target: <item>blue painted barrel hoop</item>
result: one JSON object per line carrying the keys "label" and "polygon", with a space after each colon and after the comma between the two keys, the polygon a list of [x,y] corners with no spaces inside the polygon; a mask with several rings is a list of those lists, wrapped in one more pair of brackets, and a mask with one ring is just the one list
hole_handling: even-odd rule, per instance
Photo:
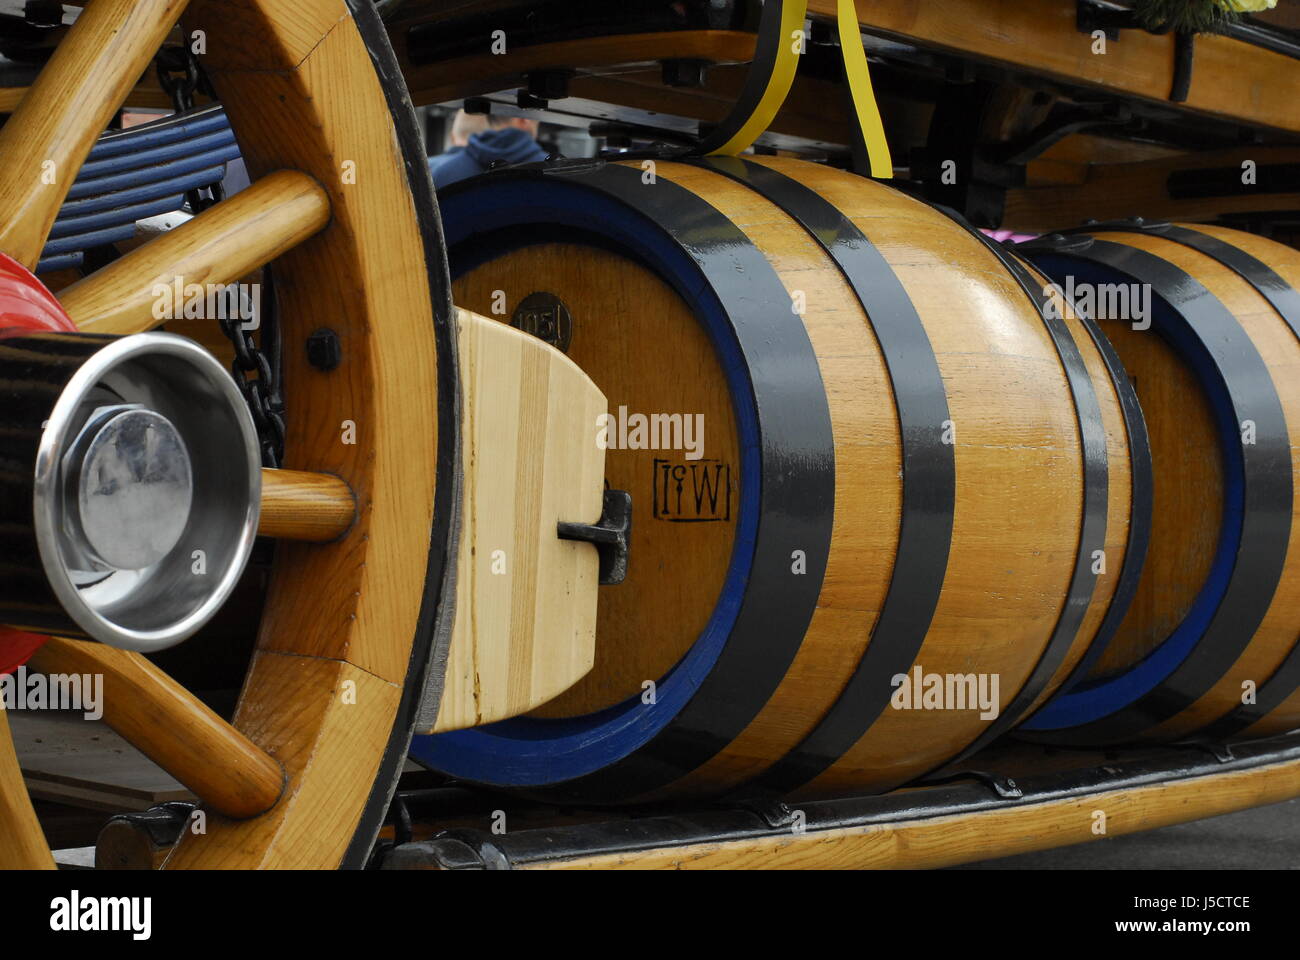
{"label": "blue painted barrel hoop", "polygon": [[[1187,708],[1221,679],[1244,650],[1269,607],[1282,572],[1290,526],[1292,494],[1289,443],[1284,415],[1268,369],[1248,335],[1228,310],[1199,282],[1164,259],[1130,246],[1098,239],[1061,237],[1020,247],[1040,269],[1058,281],[1068,273],[1085,282],[1102,283],[1124,281],[1151,284],[1153,330],[1166,339],[1194,372],[1214,411],[1225,468],[1225,506],[1220,539],[1207,582],[1179,627],[1135,667],[1117,676],[1084,682],[1050,702],[1021,728],[1042,739],[1101,744],[1134,738]],[[1246,419],[1256,424],[1256,443],[1243,446],[1240,430]]]}

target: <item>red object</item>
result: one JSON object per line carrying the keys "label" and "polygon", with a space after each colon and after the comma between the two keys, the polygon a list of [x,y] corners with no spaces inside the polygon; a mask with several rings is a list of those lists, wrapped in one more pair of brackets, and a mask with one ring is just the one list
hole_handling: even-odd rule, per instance
{"label": "red object", "polygon": [[9,337],[32,331],[52,331],[75,332],[76,327],[55,297],[39,279],[22,265],[7,255],[0,253],[0,338]]}
{"label": "red object", "polygon": [[[7,255],[0,253],[0,340],[37,331],[76,332],[76,327],[52,293],[31,272]],[[0,627],[0,674],[11,673],[26,662],[48,638],[44,636]],[[5,412],[0,408],[0,418]]]}

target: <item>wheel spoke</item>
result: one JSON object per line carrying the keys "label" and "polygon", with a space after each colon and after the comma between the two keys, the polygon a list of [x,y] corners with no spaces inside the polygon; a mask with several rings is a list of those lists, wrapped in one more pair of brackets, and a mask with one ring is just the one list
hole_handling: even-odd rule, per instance
{"label": "wheel spoke", "polygon": [[[158,311],[160,286],[168,289],[164,302],[177,317],[191,296],[184,288],[190,285],[231,284],[321,230],[330,220],[330,202],[324,190],[307,174],[280,170],[265,177],[243,191],[209,209],[181,227],[158,236],[100,270],[60,292],[60,303],[83,332],[123,335],[147,331],[167,321],[166,312]],[[176,285],[181,285],[181,297],[175,296]]]}
{"label": "wheel spoke", "polygon": [[0,189],[0,249],[30,268],[35,266],[57,213],[91,147],[141,75],[185,7],[185,0],[96,0],[79,17],[0,132],[0,169],[4,174]]}
{"label": "wheel spoke", "polygon": [[353,525],[356,515],[356,502],[350,487],[341,479],[333,475],[303,471],[263,469],[262,474],[262,490],[261,511],[258,532],[259,536],[314,542],[328,542],[338,539]]}
{"label": "wheel spoke", "polygon": [[104,645],[52,637],[32,658],[32,666],[46,673],[104,675],[104,722],[198,796],[211,809],[238,820],[257,816],[274,806],[283,791],[284,773],[279,763],[141,655]]}
{"label": "wheel spoke", "polygon": [[14,749],[5,711],[0,706],[0,869],[54,869],[54,862],[29,798]]}

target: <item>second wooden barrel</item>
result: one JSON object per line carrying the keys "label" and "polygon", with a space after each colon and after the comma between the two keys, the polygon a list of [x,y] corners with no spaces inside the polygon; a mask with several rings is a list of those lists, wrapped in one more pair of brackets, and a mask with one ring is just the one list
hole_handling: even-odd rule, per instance
{"label": "second wooden barrel", "polygon": [[1154,475],[1154,518],[1149,557],[1134,606],[1086,680],[1048,704],[1024,726],[1027,733],[1059,743],[1091,744],[1198,737],[1217,739],[1285,732],[1300,725],[1300,508],[1294,489],[1300,462],[1300,251],[1247,233],[1211,226],[1136,221],[1093,226],[1024,246],[1024,253],[1097,317],[1134,383],[1149,426]]}
{"label": "second wooden barrel", "polygon": [[585,801],[624,801],[741,790],[813,796],[887,789],[926,773],[1012,726],[1079,670],[1094,638],[1114,630],[1135,585],[1149,506],[1134,507],[1134,464],[1148,464],[1140,412],[1115,357],[1087,322],[1043,307],[1044,280],[941,212],[886,186],[811,163],[767,159],[628,163],[585,162],[489,173],[440,197],[458,304],[545,337],[569,353],[609,398],[611,416],[592,430],[607,447],[607,483],[632,493],[634,518],[627,580],[600,591],[596,666],[582,682],[530,716],[416,741],[412,754],[431,767],[465,779]]}

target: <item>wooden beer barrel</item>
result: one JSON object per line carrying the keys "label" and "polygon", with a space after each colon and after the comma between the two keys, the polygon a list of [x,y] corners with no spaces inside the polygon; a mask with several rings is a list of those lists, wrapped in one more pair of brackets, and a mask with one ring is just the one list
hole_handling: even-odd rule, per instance
{"label": "wooden beer barrel", "polygon": [[[1154,477],[1154,520],[1148,562],[1134,603],[1106,653],[1100,656],[1087,680],[1053,701],[1025,725],[1026,732],[1058,742],[1097,744],[1139,739],[1276,734],[1300,726],[1300,528],[1293,486],[1300,459],[1300,252],[1252,234],[1210,226],[1135,221],[1093,226],[1024,246],[1026,254],[1062,287],[1092,293],[1102,326],[1135,384],[1149,427]],[[1143,297],[1150,291],[1149,317],[1133,316],[1132,294]],[[1121,311],[1123,291],[1128,291],[1130,309]]]}
{"label": "wooden beer barrel", "polygon": [[633,520],[628,579],[599,593],[596,664],[585,680],[529,716],[415,741],[413,757],[459,778],[588,802],[625,801],[739,790],[808,796],[887,789],[930,771],[1013,725],[1083,665],[1091,640],[1115,627],[1136,581],[1145,506],[1134,520],[1133,462],[1147,458],[1140,414],[1118,363],[1084,321],[1041,315],[1044,283],[946,215],[881,184],[803,161],[764,159],[619,164],[587,161],[495,172],[452,188],[440,197],[457,304],[523,327],[561,345],[606,394],[614,420],[603,424],[608,485],[633,494]]}

